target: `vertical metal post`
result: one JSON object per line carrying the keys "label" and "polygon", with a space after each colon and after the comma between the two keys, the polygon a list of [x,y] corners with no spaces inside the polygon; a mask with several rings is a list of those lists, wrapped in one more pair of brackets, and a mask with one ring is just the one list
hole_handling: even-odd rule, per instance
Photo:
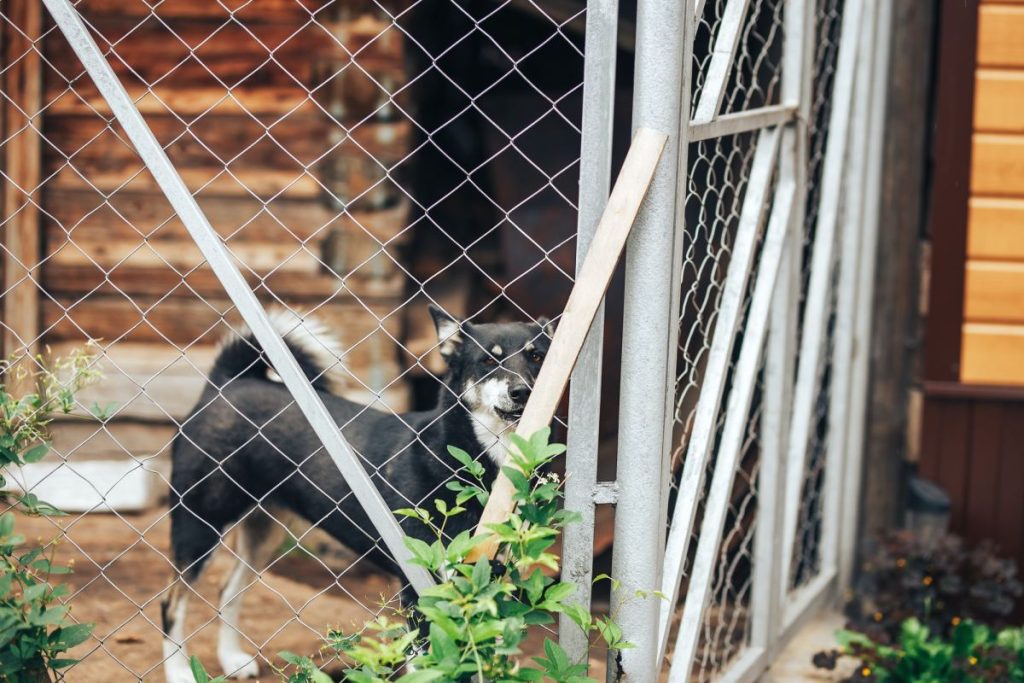
{"label": "vertical metal post", "polygon": [[768,662],[774,657],[781,623],[781,609],[785,580],[782,574],[783,507],[787,496],[785,470],[797,343],[797,313],[800,294],[802,242],[806,211],[808,156],[808,124],[811,111],[812,72],[815,41],[814,0],[789,0],[784,9],[784,26],[782,102],[797,107],[798,116],[785,132],[779,170],[780,178],[793,177],[794,201],[791,230],[784,251],[772,306],[765,357],[761,465],[758,483],[759,502],[751,601],[751,645],[766,648]]}
{"label": "vertical metal post", "polygon": [[[834,319],[828,435],[826,445],[821,557],[823,573],[834,572],[837,566],[839,519],[843,490],[848,484],[844,477],[850,392],[850,377],[854,347],[854,323],[859,292],[858,288],[867,157],[865,144],[852,144],[848,147],[841,218],[836,310]],[[858,37],[861,45],[854,85],[854,103],[851,113],[850,137],[853,142],[869,139],[870,107],[874,58],[874,23],[878,0],[867,0],[861,20],[864,26]]]}
{"label": "vertical metal post", "polygon": [[863,235],[859,260],[858,295],[853,333],[854,338],[846,450],[843,479],[844,483],[838,545],[838,586],[841,595],[850,588],[856,556],[856,543],[861,495],[864,435],[867,401],[874,281],[879,224],[879,209],[888,86],[888,75],[892,25],[892,4],[885,1],[878,3],[875,27],[873,72],[869,76],[872,90],[868,129],[867,156],[862,227]]}
{"label": "vertical metal post", "polygon": [[[568,525],[563,532],[563,579],[573,582],[577,588],[573,600],[586,608],[590,608],[593,567],[594,511],[594,491],[597,475],[601,398],[601,370],[604,305],[598,310],[572,373],[569,396],[569,427],[566,458],[565,508],[579,513],[582,519],[577,523]],[[578,222],[576,256],[577,274],[588,251],[609,195],[614,114],[618,13],[618,0],[590,0],[587,4]],[[589,637],[564,613],[559,619],[559,642],[572,661],[586,664],[589,660]]]}
{"label": "vertical metal post", "polygon": [[621,395],[620,400],[617,478],[620,490],[615,519],[616,544],[613,559],[613,574],[620,583],[612,598],[612,608],[625,640],[635,647],[609,654],[608,680],[646,682],[658,680],[657,631],[658,603],[654,597],[638,598],[636,590],[654,591],[659,585],[667,515],[668,459],[670,434],[669,407],[673,400],[681,251],[680,230],[685,183],[678,178],[686,175],[686,142],[689,124],[691,41],[693,21],[692,3],[643,0],[638,3],[633,126],[677,132],[667,145],[627,247]]}
{"label": "vertical metal post", "polygon": [[316,391],[306,378],[293,355],[271,323],[263,307],[239,271],[220,239],[92,38],[78,13],[68,0],[44,0],[46,7],[108,104],[130,140],[244,320],[263,349],[313,430],[380,534],[387,548],[413,587],[420,593],[436,583],[427,569],[410,563],[412,556],[402,541],[404,536],[395,518],[350,447]]}
{"label": "vertical metal post", "polygon": [[816,393],[824,357],[823,350],[828,314],[830,280],[843,181],[855,76],[857,64],[863,2],[844,3],[839,51],[829,121],[829,135],[826,147],[817,222],[811,257],[811,271],[806,298],[800,343],[796,384],[794,390],[787,459],[784,529],[782,580],[787,583],[795,544],[800,500]]}

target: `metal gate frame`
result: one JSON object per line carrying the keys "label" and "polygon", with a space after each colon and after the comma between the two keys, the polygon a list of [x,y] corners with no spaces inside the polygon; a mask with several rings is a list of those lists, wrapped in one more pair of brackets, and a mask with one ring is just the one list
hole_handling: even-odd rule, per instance
{"label": "metal gate frame", "polygon": [[[865,411],[891,9],[885,0],[845,2],[801,338],[797,339],[802,245],[800,245],[809,178],[807,177],[815,0],[788,0],[785,5],[781,104],[728,114],[719,114],[750,0],[726,0],[702,88],[691,120],[692,71],[696,17],[702,16],[704,1],[673,3],[640,0],[637,21],[634,125],[675,130],[627,250],[617,490],[616,537],[631,539],[615,548],[613,575],[621,583],[612,605],[632,601],[617,617],[625,638],[636,646],[609,661],[609,679],[653,681],[667,668],[669,681],[690,680],[759,366],[765,368],[749,643],[725,669],[720,680],[755,681],[807,617],[849,583],[855,542]],[[743,132],[759,132],[667,540],[670,420],[667,408],[674,395],[681,245],[686,240],[683,198],[687,186],[687,151],[691,143]],[[817,388],[825,362],[833,257],[839,258],[833,328],[831,416],[825,463],[821,566],[815,577],[797,589],[789,588],[802,484]],[[743,332],[717,451],[711,452],[736,333]],[[685,596],[679,594],[699,502],[705,506]],[[681,619],[670,667],[664,665],[676,603],[683,602]],[[746,325],[740,330],[744,293],[756,271]],[[636,592],[660,585],[661,605],[654,598],[636,602]],[[702,499],[705,469],[715,456],[708,497]],[[756,259],[753,246],[766,221],[764,241]],[[588,133],[595,138],[600,130],[584,126],[584,155]],[[573,429],[578,427],[576,412],[569,412]],[[667,402],[649,400],[660,391]]]}
{"label": "metal gate frame", "polygon": [[[613,655],[608,680],[654,681],[659,678],[707,464],[714,454],[714,467],[668,680],[689,680],[749,407],[763,358],[762,467],[758,482],[761,517],[756,531],[751,640],[723,674],[722,681],[755,680],[804,619],[849,581],[855,536],[863,433],[891,8],[886,0],[845,2],[838,66],[802,337],[796,340],[801,250],[796,229],[804,220],[815,0],[786,0],[781,104],[735,113],[719,114],[750,0],[726,0],[695,116],[690,119],[695,18],[703,12],[705,0],[639,0],[633,126],[672,132],[627,249],[618,480],[596,482],[602,314],[596,317],[574,373],[570,399],[567,506],[582,513],[584,522],[566,529],[564,551],[567,579],[578,583],[580,603],[589,606],[594,504],[616,503],[615,535],[631,542],[616,546],[612,572],[620,582],[612,601],[629,605],[616,618],[632,648]],[[758,130],[757,144],[683,473],[669,528],[668,494],[679,293],[689,144],[704,140]],[[435,583],[428,571],[411,563],[398,524],[243,277],[68,0],[42,0],[263,349],[415,589],[422,590]],[[586,253],[609,192],[618,0],[588,2],[577,253]],[[830,433],[827,454],[821,570],[807,585],[791,591],[788,583],[815,391],[822,367],[830,267],[836,249],[840,254],[833,374],[830,414],[845,416]],[[753,279],[754,294],[740,347],[735,382],[729,392],[723,436],[713,455],[714,432],[747,285]],[[560,638],[569,655],[584,660],[588,643],[563,619]],[[636,592],[658,587],[666,598],[635,599]],[[764,228],[766,237],[755,259],[754,238]]]}

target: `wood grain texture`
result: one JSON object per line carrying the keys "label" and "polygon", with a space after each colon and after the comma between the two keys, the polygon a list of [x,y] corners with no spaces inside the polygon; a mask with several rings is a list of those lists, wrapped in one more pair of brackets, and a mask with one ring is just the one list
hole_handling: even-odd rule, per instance
{"label": "wood grain texture", "polygon": [[1003,406],[997,403],[979,402],[970,406],[971,418],[969,457],[964,459],[970,469],[967,480],[964,528],[967,534],[975,538],[984,538],[992,533],[991,526],[997,515],[998,506],[1000,443],[1002,438]]}
{"label": "wood grain texture", "polygon": [[1024,439],[1024,401],[970,394],[972,387],[965,386],[956,396],[927,397],[925,408],[926,421],[932,428],[924,431],[920,473],[949,491],[952,501],[951,532],[965,536],[970,547],[984,540],[996,542],[1001,556],[1024,562],[1024,508],[1021,504],[1020,485],[1024,478],[1024,460],[1021,456],[1020,445]]}
{"label": "wood grain texture", "polygon": [[972,259],[989,260],[1024,261],[1024,199],[977,197],[970,200],[968,227],[968,257]]}
{"label": "wood grain texture", "polygon": [[[637,131],[623,164],[563,312],[547,355],[516,431],[520,435],[527,438],[550,424],[563,394],[581,348],[616,267],[667,140],[666,134],[643,128]],[[514,488],[511,482],[503,473],[499,473],[477,528],[477,534],[488,534],[488,525],[506,521],[516,507],[513,501]],[[488,541],[475,547],[469,562],[485,556],[492,558],[497,550],[497,540],[492,536]]]}
{"label": "wood grain texture", "polygon": [[961,381],[967,383],[994,384],[1003,385],[1024,383],[1024,326],[981,323],[965,323],[964,327]]}
{"label": "wood grain texture", "polygon": [[978,133],[973,137],[973,161],[971,169],[971,195],[983,195],[1001,197],[1024,197],[1024,136],[1002,134]]}
{"label": "wood grain texture", "polygon": [[1008,323],[1013,324],[1024,323],[1024,263],[970,260],[966,265],[965,306],[965,318],[966,322],[995,323]]}
{"label": "wood grain texture", "polygon": [[1024,6],[995,3],[982,5],[979,14],[979,25],[977,61],[980,66],[989,67],[1024,67]]}
{"label": "wood grain texture", "polygon": [[[101,381],[80,391],[77,398],[84,407],[94,404],[112,407],[114,420],[108,424],[120,425],[123,421],[165,425],[171,420],[183,420],[193,408],[205,384],[205,374],[211,366],[218,347],[213,343],[198,344],[181,351],[167,344],[124,341],[106,345],[97,367],[104,373]],[[367,353],[360,358],[350,358],[349,368],[358,380],[347,381],[341,393],[347,398],[368,405],[376,401],[376,395],[371,391],[372,383],[384,374],[394,374],[397,370],[392,362],[366,363]],[[390,384],[383,392],[378,408],[400,411],[409,410],[408,387],[399,382]],[[166,444],[161,440],[167,429],[161,427],[151,438],[147,445],[136,440],[127,445],[130,452],[141,455],[148,447],[151,455],[160,451]],[[111,444],[107,437],[93,436],[98,441],[86,451],[106,457],[127,454],[108,448]],[[56,342],[52,346],[55,353],[66,353],[82,344],[78,341]],[[75,437],[82,443],[80,429],[61,438],[65,448],[73,447]]]}
{"label": "wood grain texture", "polygon": [[[4,26],[0,39],[7,68],[1,79],[5,94],[3,115],[5,139],[4,152],[3,206],[4,220],[2,238],[4,250],[3,353],[9,355],[23,348],[34,354],[39,332],[39,292],[34,278],[40,278],[39,194],[36,189],[41,179],[41,140],[38,130],[40,126],[41,84],[40,55],[31,48],[31,42],[42,33],[42,6],[36,2],[18,2],[7,8],[9,24]],[[8,390],[15,393],[25,385],[9,386]]]}
{"label": "wood grain texture", "polygon": [[992,69],[978,69],[977,74],[975,98],[974,128],[976,132],[1024,133],[1024,70]]}

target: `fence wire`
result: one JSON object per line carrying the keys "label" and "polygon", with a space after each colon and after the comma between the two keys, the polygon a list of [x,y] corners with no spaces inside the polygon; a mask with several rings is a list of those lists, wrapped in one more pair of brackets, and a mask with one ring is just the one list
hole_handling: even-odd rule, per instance
{"label": "fence wire", "polygon": [[[75,7],[261,300],[279,310],[285,331],[308,334],[331,361],[325,372],[340,394],[367,407],[353,421],[378,413],[396,416],[411,431],[406,412],[432,408],[447,387],[427,302],[469,321],[535,321],[559,313],[573,281],[584,5],[548,9],[544,3],[439,0],[385,1],[163,2],[80,0]],[[1,72],[5,127],[0,147],[10,159],[20,144],[36,144],[41,162],[36,174],[6,165],[2,177],[11,191],[0,227],[13,232],[28,218],[41,226],[38,253],[27,259],[4,240],[4,256],[24,271],[5,278],[4,298],[32,289],[40,324],[19,326],[6,317],[2,329],[18,346],[62,355],[92,339],[99,341],[102,381],[81,393],[75,415],[54,424],[55,453],[48,465],[22,472],[23,487],[73,511],[67,518],[21,520],[32,536],[59,536],[59,559],[74,560],[72,618],[97,624],[91,640],[74,653],[81,661],[65,671],[67,680],[163,680],[159,602],[176,577],[169,550],[169,445],[203,413],[191,414],[222,338],[242,329],[235,310],[59,31],[36,9],[5,3],[0,9],[6,54]],[[279,651],[313,652],[328,626],[351,631],[395,604],[402,585],[373,568],[370,558],[387,550],[348,492],[335,506],[362,535],[356,551],[340,546],[319,529],[328,518],[299,523],[272,503],[278,487],[252,492],[229,463],[236,455],[191,442],[216,464],[208,477],[232,484],[250,512],[219,529],[217,559],[194,589],[185,642],[215,672],[214,646],[225,605],[216,595],[235,562],[254,565],[239,587],[248,597],[234,635],[266,672]],[[376,481],[404,506],[427,506],[434,496],[449,495],[443,480],[413,499],[387,473],[422,436],[412,433],[403,449],[381,462],[360,456]],[[240,549],[233,538],[241,527],[258,529],[280,548],[263,567]],[[255,421],[243,405],[234,410],[255,436],[294,406],[290,400],[266,421]],[[310,495],[330,495],[305,469],[316,453],[295,467]],[[454,473],[458,466],[444,450],[432,454]],[[38,91],[17,89],[20,78],[38,84]],[[88,418],[98,404],[108,414],[98,421]],[[230,381],[219,388],[219,399],[230,396]],[[290,454],[265,438],[281,459]]]}
{"label": "fence wire", "polygon": [[[446,477],[412,497],[392,474],[427,437],[408,413],[435,407],[439,395],[460,393],[444,383],[445,365],[427,303],[471,322],[556,320],[573,283],[583,64],[585,2],[526,0],[79,0],[75,7],[260,299],[278,310],[284,329],[310,337],[315,351],[332,359],[322,371],[337,393],[364,406],[350,423],[383,413],[409,438],[382,460],[358,454],[388,499],[413,508],[445,494]],[[0,4],[3,181],[7,190],[1,226],[7,234],[38,234],[36,245],[4,238],[5,354],[24,347],[60,356],[97,339],[103,380],[81,393],[74,414],[54,423],[54,457],[18,474],[23,488],[70,510],[68,517],[18,520],[30,538],[58,536],[58,558],[76,565],[69,579],[73,619],[98,624],[66,680],[163,680],[160,601],[178,577],[169,546],[171,514],[191,509],[199,487],[169,498],[171,446],[203,413],[192,413],[224,336],[243,331],[238,314],[59,31],[30,3]],[[266,434],[294,404],[289,400],[259,421],[243,405],[228,406],[272,457],[290,461],[296,473],[262,490],[251,490],[231,462],[246,445],[225,454],[194,438],[190,444],[214,463],[208,477],[247,502],[245,516],[215,528],[218,553],[195,588],[185,632],[190,650],[215,672],[217,632],[235,640],[267,673],[278,651],[313,652],[328,626],[350,632],[395,606],[404,587],[372,564],[388,552],[349,491],[322,519],[300,521],[274,503],[285,484],[331,499],[330,485],[309,473],[316,451],[298,461]],[[756,131],[690,143],[685,195],[670,507],[679,486],[757,145]],[[750,645],[755,533],[763,517],[760,507],[762,375],[759,371],[698,643],[693,680],[712,681],[725,674]],[[786,1],[752,0],[742,19],[719,113],[732,114],[780,104]],[[844,0],[816,0],[805,221],[798,229],[802,244],[800,321],[807,294]],[[836,285],[833,275],[824,365],[817,387],[788,588],[803,586],[819,572]],[[720,443],[757,269],[748,280],[684,563],[682,597],[674,607],[678,621]],[[691,117],[708,83],[713,50],[731,2],[708,0],[695,22]],[[257,562],[236,538],[243,527],[261,535],[276,551]],[[221,626],[231,602],[217,591],[227,581],[247,598],[240,621]],[[340,515],[358,539],[345,548],[323,531]],[[32,308],[27,322],[8,314],[15,301]],[[455,477],[457,465],[443,450],[432,454]],[[11,162],[27,152],[39,158],[38,169]],[[231,379],[210,398],[231,403]],[[756,265],[763,250],[763,228],[753,250]]]}

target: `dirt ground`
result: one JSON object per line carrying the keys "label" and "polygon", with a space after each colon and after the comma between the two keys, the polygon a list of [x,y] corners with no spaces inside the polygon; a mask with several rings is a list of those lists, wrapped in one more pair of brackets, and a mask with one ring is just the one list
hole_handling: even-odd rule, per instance
{"label": "dirt ground", "polygon": [[[169,524],[164,507],[140,514],[94,514],[56,518],[20,518],[16,528],[31,541],[45,541],[59,535],[57,562],[73,563],[74,572],[65,578],[71,589],[71,614],[75,620],[96,623],[93,638],[70,653],[82,660],[67,671],[63,679],[72,683],[120,683],[124,681],[163,681],[159,604],[162,594],[169,588],[172,574],[168,557]],[[268,663],[282,664],[275,654],[283,650],[309,655],[318,651],[320,635],[333,626],[351,632],[367,621],[369,614],[359,603],[373,607],[396,593],[398,583],[372,571],[347,571],[339,581],[319,561],[293,553],[280,560],[247,591],[241,624],[251,650],[261,654],[261,681],[276,681]],[[198,655],[210,673],[221,674],[216,658],[217,594],[223,578],[231,566],[231,557],[219,552],[199,585],[201,599],[191,598],[187,625],[189,653]],[[592,653],[592,675],[603,680],[604,652]],[[540,652],[543,632],[531,636],[530,649]]]}

